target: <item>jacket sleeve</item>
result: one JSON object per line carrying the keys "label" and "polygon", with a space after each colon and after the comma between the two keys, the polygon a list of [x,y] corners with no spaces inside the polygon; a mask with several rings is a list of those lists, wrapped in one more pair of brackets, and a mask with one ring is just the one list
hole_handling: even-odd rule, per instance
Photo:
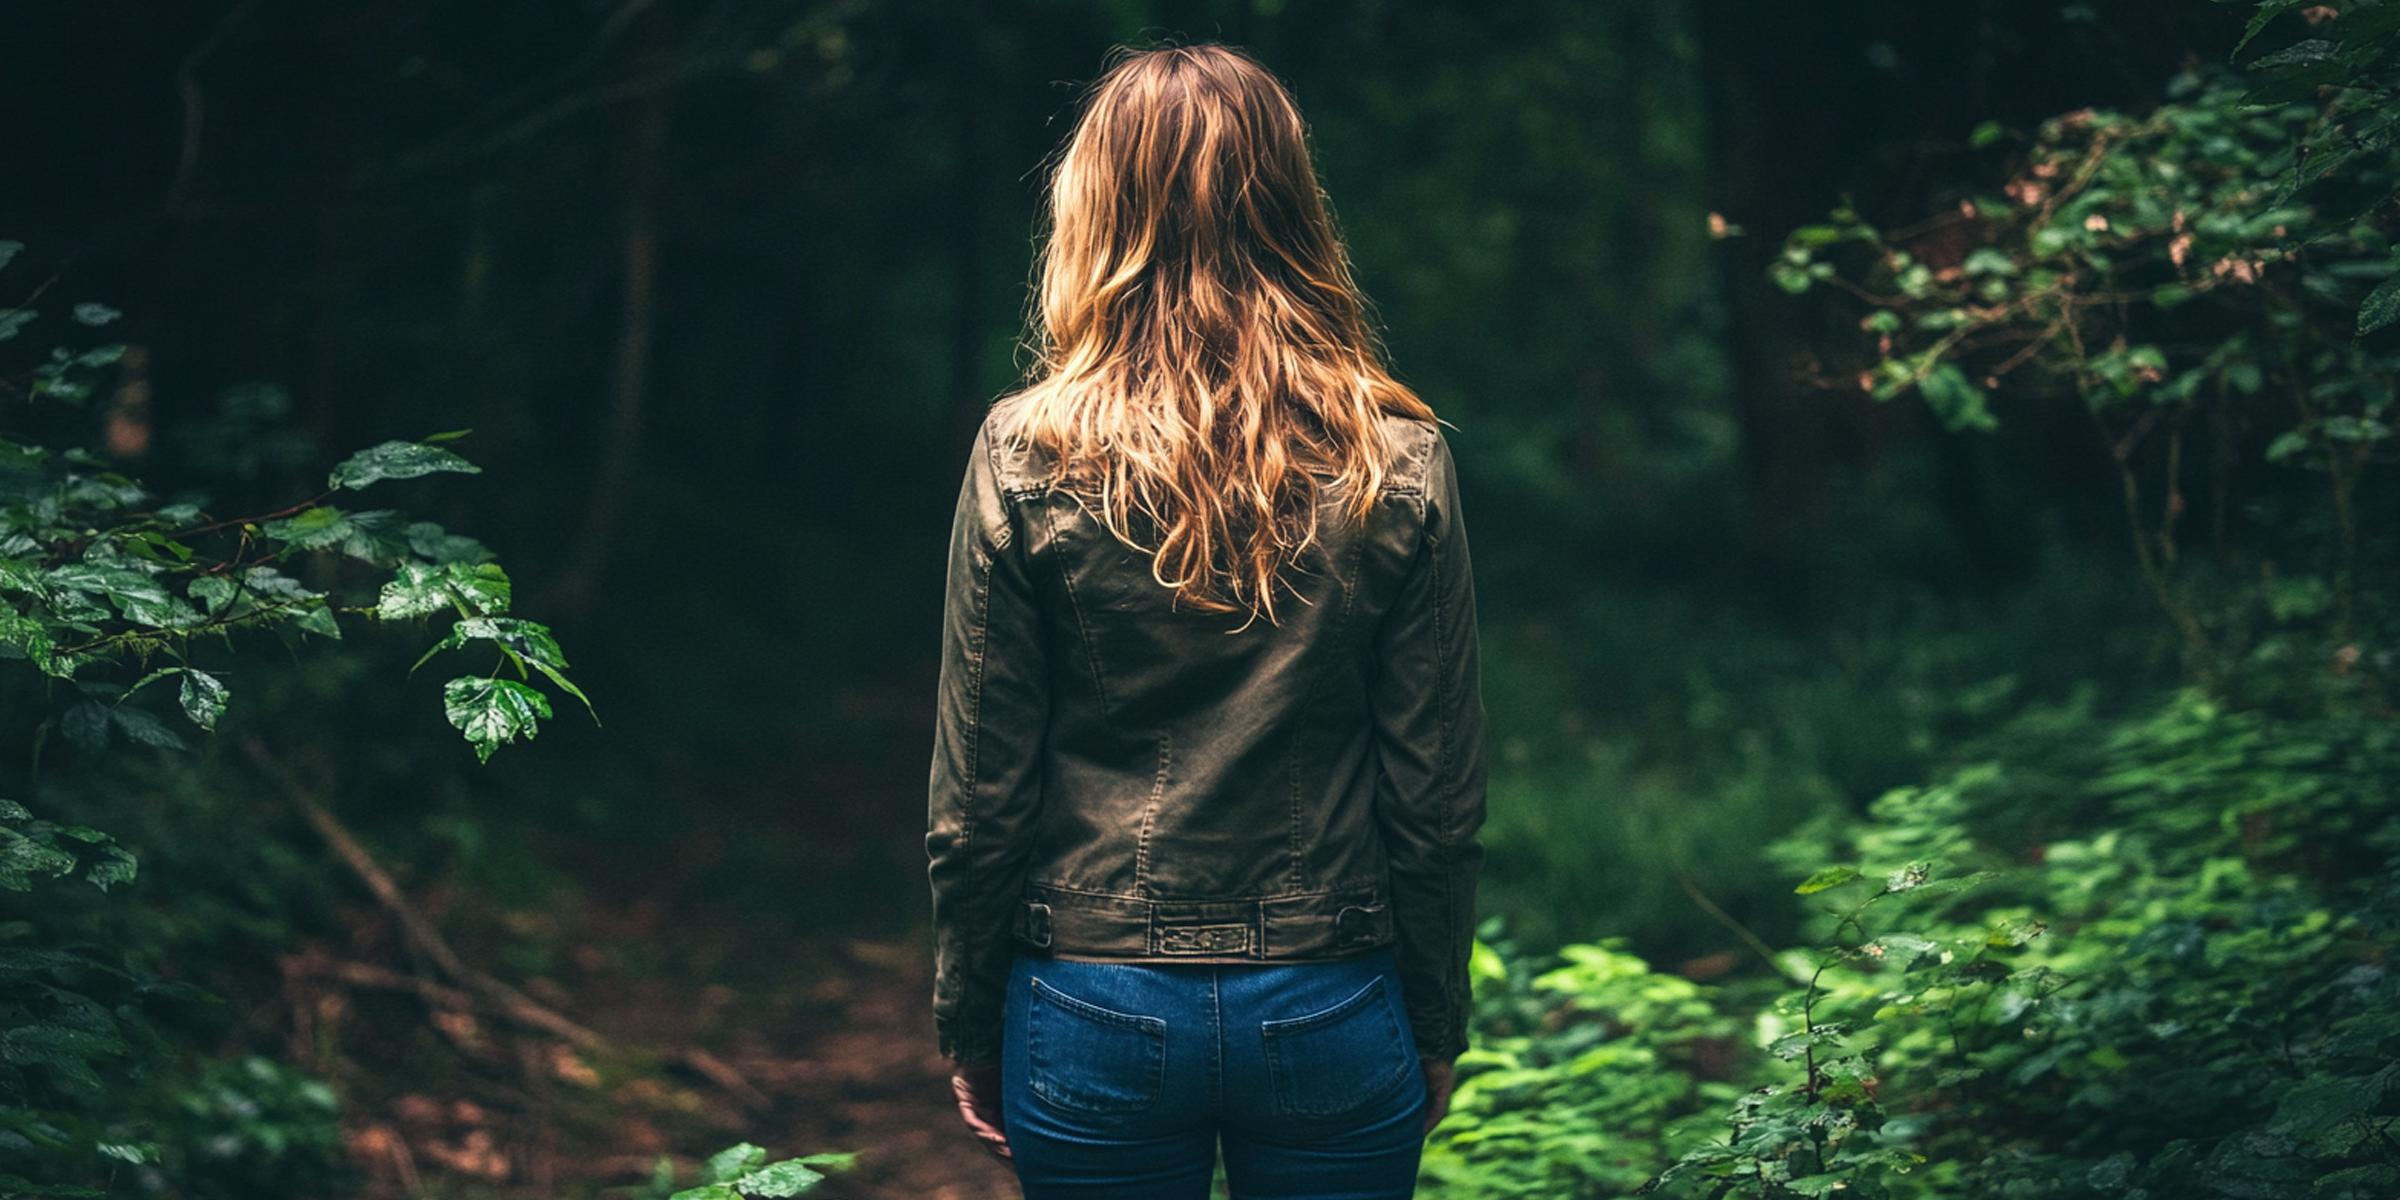
{"label": "jacket sleeve", "polygon": [[1425,1057],[1450,1059],[1466,1049],[1466,1021],[1471,1002],[1467,971],[1475,921],[1475,890],[1484,852],[1476,836],[1485,814],[1485,752],[1474,593],[1451,456],[1437,435],[1425,484],[1422,541],[1400,594],[1379,630],[1377,675],[1373,699],[1381,777],[1376,806],[1378,824],[1389,856],[1400,977],[1419,1052]]}
{"label": "jacket sleeve", "polygon": [[936,942],[935,1018],[941,1051],[963,1067],[989,1064],[999,1059],[1003,1003],[1013,952],[1010,926],[1041,801],[1041,753],[1048,717],[1045,652],[1033,594],[1009,501],[996,479],[987,432],[978,436],[957,506],[949,554],[934,754],[929,789],[927,846]]}

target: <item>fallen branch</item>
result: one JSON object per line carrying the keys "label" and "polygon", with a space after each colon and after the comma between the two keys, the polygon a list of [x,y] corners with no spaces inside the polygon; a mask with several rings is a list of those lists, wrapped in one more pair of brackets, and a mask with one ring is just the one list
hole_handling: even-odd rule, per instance
{"label": "fallen branch", "polygon": [[408,942],[450,978],[465,986],[501,1015],[570,1040],[579,1047],[598,1052],[608,1048],[600,1036],[502,982],[466,965],[432,925],[411,905],[391,878],[288,766],[270,754],[257,738],[245,738],[244,749],[253,762],[282,785],[289,798],[399,923]]}
{"label": "fallen branch", "polygon": [[772,1106],[772,1100],[752,1083],[736,1068],[703,1049],[693,1047],[681,1052],[681,1060],[724,1089],[751,1109],[763,1110]]}

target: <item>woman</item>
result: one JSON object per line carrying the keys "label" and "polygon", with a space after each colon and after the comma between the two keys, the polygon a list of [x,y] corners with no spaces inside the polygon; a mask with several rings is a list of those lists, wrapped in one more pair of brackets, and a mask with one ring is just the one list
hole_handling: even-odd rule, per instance
{"label": "woman", "polygon": [[1034,383],[994,408],[977,439],[954,523],[928,839],[937,941],[936,1023],[969,1127],[1014,1164],[1028,1197],[1203,1197],[1221,1144],[1234,1196],[1408,1196],[1424,1134],[1443,1113],[1464,1028],[1484,773],[1473,594],[1450,457],[1427,406],[1384,369],[1311,165],[1300,115],[1276,79],[1240,51],[1203,45],[1127,54],[1099,80],[1054,173],[1039,290],[1042,361]]}

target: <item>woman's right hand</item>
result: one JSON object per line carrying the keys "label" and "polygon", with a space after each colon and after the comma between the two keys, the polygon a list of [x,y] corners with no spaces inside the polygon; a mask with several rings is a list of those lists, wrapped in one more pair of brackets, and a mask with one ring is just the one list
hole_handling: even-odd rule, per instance
{"label": "woman's right hand", "polygon": [[995,1064],[978,1067],[962,1068],[954,1072],[952,1080],[953,1088],[964,1121],[988,1152],[1004,1162],[1012,1158],[1004,1131],[1001,1098],[1001,1068]]}

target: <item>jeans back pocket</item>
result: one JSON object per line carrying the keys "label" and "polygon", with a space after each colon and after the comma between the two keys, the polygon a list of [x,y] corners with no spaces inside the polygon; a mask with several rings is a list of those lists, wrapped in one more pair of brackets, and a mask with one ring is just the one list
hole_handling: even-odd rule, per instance
{"label": "jeans back pocket", "polygon": [[1032,999],[1026,1014],[1030,1088],[1038,1097],[1061,1108],[1096,1113],[1141,1112],[1156,1103],[1163,1084],[1166,1023],[1160,1018],[1119,1013],[1073,998],[1037,979],[1030,980]]}
{"label": "jeans back pocket", "polygon": [[1263,1022],[1261,1027],[1277,1113],[1295,1117],[1327,1117],[1347,1114],[1385,1097],[1419,1065],[1412,1045],[1387,999],[1385,979],[1379,976],[1354,996],[1326,1010],[1298,1018]]}

